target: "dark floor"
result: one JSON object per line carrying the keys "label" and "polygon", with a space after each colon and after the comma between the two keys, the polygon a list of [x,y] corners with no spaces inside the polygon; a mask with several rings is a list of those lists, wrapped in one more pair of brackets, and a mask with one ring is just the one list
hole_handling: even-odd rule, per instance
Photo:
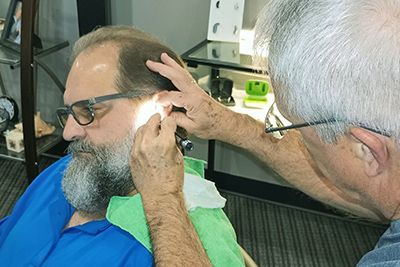
{"label": "dark floor", "polygon": [[[384,230],[383,226],[355,221],[339,217],[287,206],[280,204],[252,198],[223,190],[222,195],[228,200],[225,210],[233,225],[236,230],[238,241],[260,266],[354,266],[363,254],[372,249],[377,240]],[[0,219],[9,213],[15,202],[25,189],[27,185],[25,168],[21,162],[0,159]],[[41,164],[42,168],[52,163],[55,159],[41,158]]]}
{"label": "dark floor", "polygon": [[379,237],[384,231],[386,227],[379,225],[355,221],[322,213],[314,212],[247,197],[228,192],[221,192],[227,199],[225,210],[236,231],[239,243],[244,247],[260,266],[355,266],[361,256],[373,248]]}

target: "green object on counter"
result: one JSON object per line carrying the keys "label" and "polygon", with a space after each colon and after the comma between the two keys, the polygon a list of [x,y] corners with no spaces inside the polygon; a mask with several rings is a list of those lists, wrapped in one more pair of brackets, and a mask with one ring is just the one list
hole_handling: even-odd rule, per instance
{"label": "green object on counter", "polygon": [[250,108],[265,108],[267,104],[267,99],[266,95],[267,95],[269,89],[269,85],[266,81],[256,80],[248,80],[245,84],[245,90],[247,95],[245,97],[243,101],[244,106]]}
{"label": "green object on counter", "polygon": [[260,97],[261,96],[266,96],[269,90],[269,86],[268,82],[260,80],[247,80],[245,84],[245,90],[247,94],[247,95],[252,96]]}

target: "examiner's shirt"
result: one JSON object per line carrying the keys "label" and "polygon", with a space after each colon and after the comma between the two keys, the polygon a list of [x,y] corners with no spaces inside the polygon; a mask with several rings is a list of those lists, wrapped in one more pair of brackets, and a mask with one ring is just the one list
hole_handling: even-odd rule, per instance
{"label": "examiner's shirt", "polygon": [[82,225],[62,230],[69,221],[74,211],[73,207],[66,200],[61,188],[61,181],[63,172],[70,157],[66,157],[49,167],[36,178],[19,200],[9,216],[0,221],[0,266],[11,266],[15,267],[22,266],[153,266],[153,256],[134,237],[106,220],[93,221]]}
{"label": "examiner's shirt", "polygon": [[357,266],[361,267],[368,266],[378,266],[383,267],[396,266],[400,266],[400,220],[391,222],[390,227],[386,231],[381,237],[373,250],[364,255],[360,261]]}

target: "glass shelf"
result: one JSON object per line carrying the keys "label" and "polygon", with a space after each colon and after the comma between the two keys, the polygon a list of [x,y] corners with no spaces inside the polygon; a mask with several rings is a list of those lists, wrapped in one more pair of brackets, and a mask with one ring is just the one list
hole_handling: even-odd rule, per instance
{"label": "glass shelf", "polygon": [[[12,46],[8,46],[7,43],[0,43],[0,63],[9,65],[13,68],[18,66],[21,62],[19,48]],[[70,42],[66,41],[48,41],[46,40],[42,42],[43,48],[40,49],[36,48],[34,50],[34,57],[41,57],[52,53],[68,46]]]}
{"label": "glass shelf", "polygon": [[[39,156],[51,148],[62,140],[62,129],[58,128],[57,127],[55,131],[53,134],[39,138],[36,139],[36,150],[37,156]],[[16,160],[25,162],[25,152],[24,150],[18,153],[17,152],[9,151],[6,146],[6,142],[5,138],[2,134],[0,137],[0,158],[3,158]]]}
{"label": "glass shelf", "polygon": [[188,66],[193,67],[197,67],[197,65],[205,65],[218,68],[224,68],[253,73],[257,73],[263,71],[253,65],[253,60],[251,55],[241,53],[239,43],[235,43],[215,41],[211,41],[205,40],[191,49],[186,52],[181,56],[183,60],[187,62]]}

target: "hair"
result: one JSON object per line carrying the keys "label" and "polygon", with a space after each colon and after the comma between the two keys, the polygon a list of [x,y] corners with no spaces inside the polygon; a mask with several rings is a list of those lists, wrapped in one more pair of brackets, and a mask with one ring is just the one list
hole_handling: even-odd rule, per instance
{"label": "hair", "polygon": [[16,4],[15,10],[18,11],[16,10],[21,10],[22,8],[22,0],[21,1],[17,1]]}
{"label": "hair", "polygon": [[82,37],[75,43],[71,57],[72,63],[80,53],[86,52],[108,43],[114,45],[118,48],[119,55],[118,62],[118,76],[115,80],[116,87],[122,93],[132,94],[134,96],[142,96],[151,95],[162,90],[177,90],[170,80],[148,69],[145,64],[146,60],[160,61],[160,57],[161,53],[165,52],[183,67],[184,65],[179,56],[170,48],[157,39],[144,32],[129,26],[107,26],[96,29],[92,32],[87,34]]}
{"label": "hair", "polygon": [[[77,40],[74,46],[70,60],[71,64],[75,60],[78,55],[85,52],[89,52],[93,49],[105,44],[111,44],[116,46],[118,50],[118,73],[114,80],[117,90],[130,96],[135,97],[149,96],[163,90],[178,90],[170,80],[148,69],[145,63],[148,59],[160,62],[160,56],[164,51],[180,65],[184,67],[183,62],[178,54],[159,40],[144,32],[130,26],[105,26],[97,29],[83,36]],[[178,131],[182,137],[188,135],[182,128],[178,127]]]}
{"label": "hair", "polygon": [[327,119],[334,119],[339,123],[325,124],[317,127],[317,131],[321,139],[326,142],[333,142],[352,125],[363,125],[390,135],[400,144],[400,13],[400,1],[396,0],[286,0],[271,0],[261,12],[255,27],[256,34],[254,44],[258,64],[262,54],[268,53],[268,62],[263,61],[268,70],[274,90],[279,101],[285,105],[288,113],[308,121]]}

